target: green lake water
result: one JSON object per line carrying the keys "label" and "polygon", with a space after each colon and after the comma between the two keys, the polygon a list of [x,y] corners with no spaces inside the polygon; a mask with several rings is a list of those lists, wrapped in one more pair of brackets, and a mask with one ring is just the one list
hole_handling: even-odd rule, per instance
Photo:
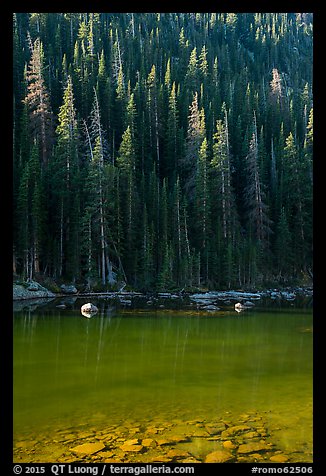
{"label": "green lake water", "polygon": [[280,451],[304,453],[308,462],[312,460],[312,314],[311,309],[256,309],[239,313],[233,311],[205,314],[168,310],[151,311],[117,310],[109,306],[90,319],[81,316],[78,304],[74,309],[58,310],[54,306],[14,312],[14,438],[16,442],[28,438],[36,440],[44,433],[48,435],[60,429],[73,428],[83,423],[85,428],[101,428],[109,423],[123,426],[140,424],[157,418],[161,421],[204,419],[208,423],[230,414],[233,420],[247,412],[262,412]]}

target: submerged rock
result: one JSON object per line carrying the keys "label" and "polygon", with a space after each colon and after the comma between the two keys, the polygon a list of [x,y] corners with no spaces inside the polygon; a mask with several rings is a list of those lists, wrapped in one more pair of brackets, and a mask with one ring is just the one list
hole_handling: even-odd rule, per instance
{"label": "submerged rock", "polygon": [[101,450],[105,448],[104,444],[100,442],[95,442],[97,443],[87,443],[80,445],[77,446],[71,449],[71,451],[77,454],[84,455],[90,455],[96,453]]}
{"label": "submerged rock", "polygon": [[133,445],[138,445],[139,443],[139,439],[137,438],[129,440],[128,440],[124,442],[124,445],[130,446]]}
{"label": "submerged rock", "polygon": [[228,441],[224,441],[222,445],[223,445],[223,447],[229,450],[231,450],[237,448],[237,446],[230,440],[226,440]]}
{"label": "submerged rock", "polygon": [[121,446],[120,445],[120,449],[126,452],[141,452],[145,449],[143,445],[137,444],[128,444],[126,443]]}
{"label": "submerged rock", "polygon": [[218,450],[208,454],[205,459],[205,463],[221,463],[230,462],[235,459],[231,452],[224,450]]}
{"label": "submerged rock", "polygon": [[266,443],[262,442],[250,442],[252,443],[248,443],[240,445],[238,449],[238,454],[245,454],[254,453],[262,451],[268,451],[270,448]]}
{"label": "submerged rock", "polygon": [[175,459],[186,458],[190,456],[191,456],[188,452],[184,450],[172,449],[168,451],[166,456],[172,459]]}
{"label": "submerged rock", "polygon": [[221,437],[223,438],[227,438],[227,439],[231,436],[238,435],[236,434],[242,433],[246,431],[251,430],[251,427],[247,425],[237,425],[230,427],[223,431],[222,430]]}
{"label": "submerged rock", "polygon": [[154,439],[150,438],[144,438],[141,442],[141,444],[145,447],[155,447],[156,445],[156,443]]}
{"label": "submerged rock", "polygon": [[271,457],[270,456],[270,461],[278,463],[283,463],[288,462],[288,457],[286,455],[280,454],[278,454]]}

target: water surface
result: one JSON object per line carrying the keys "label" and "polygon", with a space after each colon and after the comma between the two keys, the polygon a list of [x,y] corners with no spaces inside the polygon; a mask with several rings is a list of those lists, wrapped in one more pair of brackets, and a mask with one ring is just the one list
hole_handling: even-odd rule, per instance
{"label": "water surface", "polygon": [[162,421],[182,420],[215,421],[229,414],[234,419],[248,412],[262,412],[280,452],[304,453],[306,461],[312,461],[312,312],[306,309],[255,309],[238,314],[230,311],[209,314],[181,311],[118,310],[106,304],[100,313],[90,319],[81,316],[78,305],[73,309],[57,310],[54,305],[34,310],[25,310],[14,313],[14,435],[16,442],[28,437],[37,440],[39,434],[52,432],[67,428],[72,429],[83,422],[85,428],[100,428],[110,423],[118,426],[135,425],[158,418]]}

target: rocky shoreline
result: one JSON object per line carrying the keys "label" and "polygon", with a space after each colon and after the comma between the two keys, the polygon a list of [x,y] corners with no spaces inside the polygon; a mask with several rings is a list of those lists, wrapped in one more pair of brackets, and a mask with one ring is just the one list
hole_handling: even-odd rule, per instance
{"label": "rocky shoreline", "polygon": [[133,291],[107,292],[80,292],[72,285],[62,285],[59,292],[54,293],[35,281],[27,283],[13,285],[13,299],[16,307],[20,308],[30,302],[33,307],[37,307],[37,301],[41,306],[54,300],[61,299],[56,306],[62,309],[69,307],[78,299],[94,300],[100,302],[104,300],[125,308],[189,309],[211,313],[216,313],[231,306],[238,312],[258,306],[269,304],[281,304],[294,305],[306,300],[312,306],[313,292],[313,286],[302,287],[272,288],[259,291],[236,290],[199,292],[191,293],[182,291],[178,293],[165,292],[151,293],[142,293]]}

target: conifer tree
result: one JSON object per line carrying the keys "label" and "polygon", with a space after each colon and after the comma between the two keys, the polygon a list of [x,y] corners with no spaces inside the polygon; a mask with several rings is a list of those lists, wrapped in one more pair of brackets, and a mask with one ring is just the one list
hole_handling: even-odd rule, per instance
{"label": "conifer tree", "polygon": [[30,115],[30,124],[32,136],[38,143],[40,148],[41,160],[43,166],[47,165],[51,151],[51,146],[53,138],[53,117],[48,93],[45,85],[43,71],[43,64],[44,58],[43,45],[38,37],[31,46],[31,58],[29,63],[26,77],[27,85],[27,93],[24,100],[28,107]]}
{"label": "conifer tree", "polygon": [[284,207],[282,207],[276,229],[275,251],[276,267],[279,278],[285,277],[289,270],[289,266],[291,269],[293,265],[293,258],[291,242],[292,242],[291,237],[289,226]]}
{"label": "conifer tree", "polygon": [[178,138],[179,134],[178,117],[178,112],[176,96],[176,87],[175,82],[173,82],[169,98],[168,107],[168,113],[166,135],[166,175],[171,177],[173,174],[177,175],[179,167],[179,155]]}
{"label": "conifer tree", "polygon": [[285,141],[284,156],[284,205],[287,216],[292,217],[289,224],[292,232],[294,249],[297,255],[298,263],[302,270],[306,270],[306,234],[310,220],[306,219],[311,215],[311,196],[310,192],[311,188],[306,185],[309,179],[308,165],[301,156],[298,145],[291,131]]}
{"label": "conifer tree", "polygon": [[188,66],[185,78],[187,89],[192,93],[197,90],[199,85],[198,76],[198,68],[197,49],[198,48],[194,47],[190,55]]}
{"label": "conifer tree", "polygon": [[154,284],[154,272],[153,249],[153,234],[148,222],[148,217],[146,203],[144,206],[142,217],[141,244],[140,254],[139,271],[139,285],[140,289],[151,289]]}
{"label": "conifer tree", "polygon": [[157,85],[156,68],[154,64],[147,78],[147,101],[148,115],[149,133],[150,145],[153,156],[156,158],[156,166],[158,171],[160,171],[161,164],[160,161],[160,146],[159,127],[158,104],[158,90]]}
{"label": "conifer tree", "polygon": [[129,125],[123,134],[116,161],[118,166],[123,172],[122,178],[123,182],[124,200],[123,199],[124,207],[126,244],[128,269],[135,271],[135,262],[132,256],[132,247],[135,243],[135,219],[136,201],[137,201],[135,193],[135,151],[131,132],[131,128]]}
{"label": "conifer tree", "polygon": [[205,136],[205,131],[204,110],[200,111],[198,107],[198,95],[197,91],[194,95],[193,101],[189,109],[188,126],[186,142],[186,151],[180,165],[182,166],[184,179],[184,187],[187,194],[190,199],[193,199],[197,166],[198,162],[198,156],[200,147]]}
{"label": "conifer tree", "polygon": [[269,235],[271,231],[270,226],[271,223],[267,211],[267,207],[264,200],[264,193],[260,176],[258,142],[256,118],[254,114],[253,125],[253,131],[249,146],[249,151],[247,157],[247,184],[245,190],[245,199],[247,207],[248,219],[250,233],[257,239],[260,244],[264,246],[268,244]]}
{"label": "conifer tree", "polygon": [[205,282],[207,283],[209,278],[208,259],[209,224],[209,215],[210,211],[208,175],[208,149],[206,136],[203,140],[198,153],[198,161],[196,181],[196,189],[195,194],[197,222],[196,224],[197,232],[197,242],[202,258],[202,262],[204,269]]}
{"label": "conifer tree", "polygon": [[105,202],[106,180],[105,168],[108,160],[107,153],[107,143],[104,130],[102,126],[100,108],[98,101],[96,90],[94,90],[94,99],[93,108],[90,117],[90,125],[89,130],[85,122],[86,139],[88,147],[89,165],[88,188],[89,192],[88,201],[88,206],[91,211],[93,222],[96,226],[97,233],[95,239],[98,239],[99,245],[99,275],[101,280],[101,284],[105,286],[107,282],[107,275],[106,270],[110,265],[110,260],[108,248],[108,241],[107,218],[105,214]]}
{"label": "conifer tree", "polygon": [[58,137],[56,151],[56,159],[51,166],[51,172],[55,180],[55,185],[53,193],[57,196],[57,206],[60,211],[59,225],[60,235],[60,248],[59,277],[65,272],[71,278],[75,279],[79,274],[79,249],[78,245],[79,227],[79,214],[78,195],[80,175],[79,172],[79,137],[74,99],[73,86],[71,77],[69,75],[63,96],[63,101],[58,114],[58,125],[56,131]]}
{"label": "conifer tree", "polygon": [[22,275],[26,278],[31,279],[41,271],[41,263],[42,243],[45,219],[44,212],[44,198],[43,189],[41,181],[41,170],[38,145],[35,141],[32,147],[30,157],[24,168],[19,189],[17,203],[17,218],[19,222],[18,235],[18,258],[21,264]]}

